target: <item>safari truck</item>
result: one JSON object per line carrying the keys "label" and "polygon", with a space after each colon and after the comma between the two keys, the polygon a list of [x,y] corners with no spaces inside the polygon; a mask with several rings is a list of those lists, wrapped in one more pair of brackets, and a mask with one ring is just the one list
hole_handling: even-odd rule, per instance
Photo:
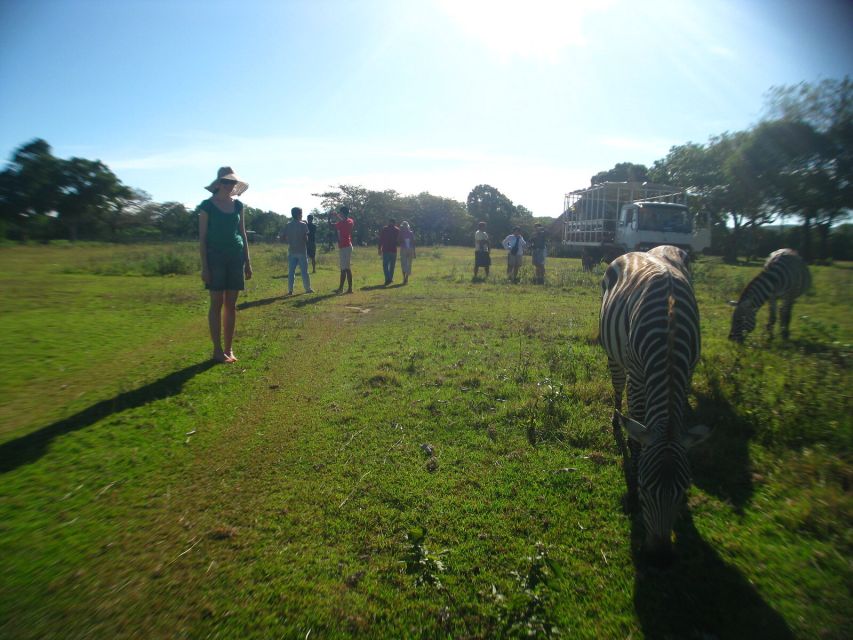
{"label": "safari truck", "polygon": [[563,245],[582,254],[587,260],[610,260],[628,251],[644,251],[659,245],[674,245],[692,253],[699,253],[710,246],[711,234],[710,220],[707,214],[700,217],[690,212],[687,206],[685,192],[674,187],[646,182],[602,182],[591,187],[570,192],[565,195],[563,221]]}

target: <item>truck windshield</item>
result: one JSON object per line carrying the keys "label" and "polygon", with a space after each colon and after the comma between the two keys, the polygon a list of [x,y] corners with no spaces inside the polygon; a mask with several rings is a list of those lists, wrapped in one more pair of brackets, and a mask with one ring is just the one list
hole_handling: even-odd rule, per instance
{"label": "truck windshield", "polygon": [[639,212],[639,230],[681,233],[692,233],[692,216],[686,209],[666,207],[643,206]]}

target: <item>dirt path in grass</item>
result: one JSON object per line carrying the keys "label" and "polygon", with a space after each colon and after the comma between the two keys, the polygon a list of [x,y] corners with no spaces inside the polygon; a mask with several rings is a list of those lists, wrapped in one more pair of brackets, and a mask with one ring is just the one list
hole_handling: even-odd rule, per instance
{"label": "dirt path in grass", "polygon": [[[298,481],[300,492],[320,494],[325,488],[304,486],[313,480],[300,469],[294,472],[301,445],[329,415],[331,409],[323,403],[324,390],[337,383],[340,357],[354,334],[383,319],[393,302],[370,304],[367,293],[325,300],[294,330],[290,321],[299,320],[301,298],[241,312],[242,333],[251,337],[263,332],[269,351],[253,356],[251,347],[245,350],[237,366],[245,372],[233,382],[233,398],[241,404],[233,420],[209,426],[215,433],[194,435],[198,442],[183,468],[167,470],[159,479],[151,474],[145,481],[150,489],[145,505],[127,505],[129,513],[116,539],[102,542],[108,550],[98,559],[97,569],[63,583],[82,592],[74,611],[51,612],[69,614],[83,633],[110,634],[133,628],[146,635],[173,636],[189,631],[212,613],[202,594],[209,589],[221,590],[223,573],[241,574],[234,564],[252,557],[252,545],[269,533],[258,529],[258,516],[267,510],[270,493],[287,493],[287,486]],[[117,487],[113,499],[122,501],[122,489]],[[341,349],[330,347],[330,343],[340,343]]]}

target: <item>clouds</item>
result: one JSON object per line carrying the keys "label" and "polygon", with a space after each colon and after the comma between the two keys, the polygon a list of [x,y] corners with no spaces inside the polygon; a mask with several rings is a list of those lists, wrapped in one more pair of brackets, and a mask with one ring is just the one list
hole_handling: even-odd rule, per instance
{"label": "clouds", "polygon": [[393,141],[334,140],[324,138],[223,136],[196,131],[176,141],[172,149],[137,153],[107,153],[103,159],[125,182],[149,191],[155,199],[195,203],[204,196],[201,186],[208,183],[220,165],[232,165],[251,185],[243,199],[252,206],[282,212],[298,205],[308,210],[320,204],[320,200],[310,194],[325,191],[337,184],[353,184],[380,191],[392,189],[404,194],[416,194],[424,191],[464,201],[473,186],[485,183],[498,188],[515,202],[524,205],[539,215],[560,215],[563,193],[587,183],[589,171],[540,158],[501,153],[485,148],[434,146],[413,146]]}

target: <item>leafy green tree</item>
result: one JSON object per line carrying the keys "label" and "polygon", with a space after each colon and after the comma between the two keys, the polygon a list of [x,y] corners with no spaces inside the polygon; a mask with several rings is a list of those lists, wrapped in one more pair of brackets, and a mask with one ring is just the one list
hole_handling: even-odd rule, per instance
{"label": "leafy green tree", "polygon": [[471,235],[472,219],[466,210],[465,205],[454,199],[438,196],[424,192],[416,196],[408,197],[412,214],[409,221],[413,226],[418,237],[418,244],[468,244],[473,241]]}
{"label": "leafy green tree", "polygon": [[497,189],[489,185],[483,184],[475,187],[469,194],[467,200],[467,209],[474,224],[481,220],[486,221],[490,233],[497,237],[502,237],[509,234],[513,225],[513,219],[517,213],[515,205],[503,194]]}
{"label": "leafy green tree", "polygon": [[163,239],[185,239],[198,237],[198,217],[195,211],[188,210],[186,206],[177,202],[167,202],[165,203],[156,203],[153,209],[153,215],[154,221]]}
{"label": "leafy green tree", "polygon": [[[819,235],[819,253],[822,258],[828,257],[830,230],[834,224],[848,216],[853,204],[853,81],[848,75],[841,79],[825,79],[815,84],[803,82],[797,85],[772,88],[768,94],[766,112],[771,121],[781,121],[793,126],[801,125],[812,130],[806,138],[807,146],[798,138],[795,158],[800,160],[800,165],[787,172],[787,190],[784,194],[786,210],[797,212],[803,222],[805,252],[809,252],[811,223],[816,223]],[[783,124],[779,123],[774,126],[780,129]]]}
{"label": "leafy green tree", "polygon": [[286,217],[273,211],[265,211],[248,207],[247,210],[251,209],[251,217],[247,216],[247,228],[253,231],[262,237],[268,240],[275,240],[281,232],[287,221]]}
{"label": "leafy green tree", "polygon": [[600,172],[591,177],[590,182],[591,186],[604,182],[647,182],[649,170],[645,165],[628,162],[623,162],[615,165],[612,169]]}
{"label": "leafy green tree", "polygon": [[751,132],[723,133],[711,138],[707,144],[690,143],[672,147],[666,157],[655,162],[648,175],[652,181],[681,187],[688,192],[692,208],[701,214],[709,213],[716,227],[714,238],[725,237],[727,241],[723,251],[727,260],[734,261],[749,231],[772,220],[775,213],[765,206],[764,194],[755,178],[755,172],[743,170],[749,167],[742,149],[751,142]]}
{"label": "leafy green tree", "polygon": [[351,215],[356,223],[353,233],[353,241],[358,244],[365,243],[373,238],[371,234],[375,233],[376,223],[372,216],[366,216],[366,208],[369,191],[363,187],[351,185],[339,185],[326,192],[312,194],[313,196],[321,198],[322,209],[328,213],[324,216],[330,224],[335,222],[334,216],[328,215],[335,211],[343,204],[349,207]]}
{"label": "leafy green tree", "polygon": [[0,219],[5,227],[5,234],[25,240],[32,230],[42,225],[44,216],[54,211],[59,198],[58,179],[59,169],[62,161],[53,156],[50,145],[42,139],[36,139],[17,148],[8,166],[0,175]]}
{"label": "leafy green tree", "polygon": [[119,213],[122,202],[132,196],[132,192],[101,162],[74,157],[61,163],[58,180],[60,194],[57,203],[57,209],[61,223],[65,226],[72,241],[78,240],[81,227],[85,227],[87,237],[98,237],[101,232],[110,225],[110,217]]}
{"label": "leafy green tree", "polygon": [[812,223],[828,204],[827,195],[830,191],[831,185],[823,161],[827,153],[827,138],[813,129],[809,124],[799,121],[762,122],[750,132],[747,139],[728,160],[728,169],[733,178],[733,187],[742,189],[744,193],[734,195],[741,201],[755,201],[764,213],[766,221],[771,221],[778,212],[793,213],[799,215],[803,221],[803,242],[801,249],[804,259],[809,260],[811,247],[810,232]]}

